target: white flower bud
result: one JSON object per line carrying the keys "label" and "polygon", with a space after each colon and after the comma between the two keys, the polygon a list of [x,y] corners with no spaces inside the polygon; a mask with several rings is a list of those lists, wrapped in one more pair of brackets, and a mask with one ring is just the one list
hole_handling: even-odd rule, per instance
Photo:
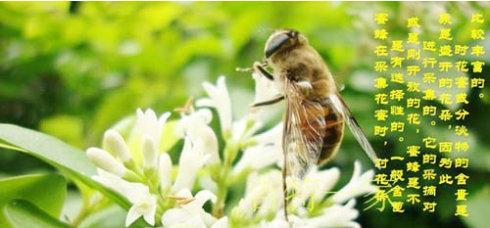
{"label": "white flower bud", "polygon": [[145,137],[143,141],[143,145],[142,152],[143,150],[144,164],[146,168],[148,168],[152,169],[157,167],[157,149],[155,143],[151,138],[147,137]]}
{"label": "white flower bud", "polygon": [[158,173],[160,182],[160,189],[163,191],[171,186],[172,181],[171,178],[172,163],[170,157],[167,153],[162,153],[159,157]]}
{"label": "white flower bud", "polygon": [[92,162],[98,167],[116,175],[122,177],[126,174],[127,171],[126,168],[107,152],[104,150],[97,148],[92,147],[87,150],[87,155]]}
{"label": "white flower bud", "polygon": [[106,131],[104,135],[104,141],[103,143],[106,150],[117,157],[118,158],[123,162],[126,162],[132,159],[129,150],[129,149],[123,138],[117,131],[111,129],[107,131]]}

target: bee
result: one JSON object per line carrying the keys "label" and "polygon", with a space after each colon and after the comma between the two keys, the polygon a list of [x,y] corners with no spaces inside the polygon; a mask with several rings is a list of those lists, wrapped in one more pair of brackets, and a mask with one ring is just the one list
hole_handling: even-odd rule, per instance
{"label": "bee", "polygon": [[[276,30],[268,39],[265,45],[265,59],[261,62],[255,62],[252,68],[248,68],[249,71],[254,71],[272,81],[281,88],[282,93],[273,99],[252,104],[255,107],[269,105],[285,100],[286,110],[284,119],[283,140],[284,165],[283,170],[285,196],[287,192],[285,177],[290,176],[302,178],[312,165],[323,165],[337,153],[344,134],[344,125],[348,126],[356,139],[372,161],[376,161],[377,157],[375,152],[368,139],[339,93],[333,77],[321,56],[308,42],[305,36],[294,30]],[[266,67],[273,68],[271,74]],[[286,219],[287,217],[287,210],[285,205]]]}

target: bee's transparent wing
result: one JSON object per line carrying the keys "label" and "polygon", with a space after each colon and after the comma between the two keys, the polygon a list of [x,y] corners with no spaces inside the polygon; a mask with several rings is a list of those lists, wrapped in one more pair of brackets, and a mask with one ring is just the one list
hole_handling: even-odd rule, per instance
{"label": "bee's transparent wing", "polygon": [[339,112],[343,114],[349,128],[356,139],[371,160],[375,162],[378,158],[373,148],[359,124],[352,114],[350,110],[340,94],[336,93],[336,94],[329,96],[332,102]]}
{"label": "bee's transparent wing", "polygon": [[299,90],[298,86],[287,83],[286,90],[288,95],[286,97],[286,110],[283,137],[283,145],[285,164],[286,174],[302,178],[311,165],[317,163],[322,149],[326,125],[324,111],[323,107],[319,102],[315,102],[305,99]]}

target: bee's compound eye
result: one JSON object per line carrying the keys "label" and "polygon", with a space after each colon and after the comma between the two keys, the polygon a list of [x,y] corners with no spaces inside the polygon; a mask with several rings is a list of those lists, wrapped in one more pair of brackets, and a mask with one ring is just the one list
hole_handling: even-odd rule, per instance
{"label": "bee's compound eye", "polygon": [[294,38],[298,36],[298,32],[294,30],[290,30],[292,31],[288,32],[288,36],[292,38]]}

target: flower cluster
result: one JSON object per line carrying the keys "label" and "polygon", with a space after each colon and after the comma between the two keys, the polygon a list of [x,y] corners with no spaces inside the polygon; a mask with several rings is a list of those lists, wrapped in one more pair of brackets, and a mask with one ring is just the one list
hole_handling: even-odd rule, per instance
{"label": "flower cluster", "polygon": [[[102,148],[88,148],[87,155],[98,168],[98,173],[93,179],[126,198],[131,205],[126,218],[126,227],[141,217],[151,226],[178,227],[240,227],[244,226],[289,227],[283,213],[282,175],[280,169],[282,162],[282,123],[260,133],[262,126],[260,110],[253,112],[238,120],[233,121],[231,103],[224,77],[220,77],[215,85],[206,82],[202,85],[208,96],[196,101],[197,110],[191,112],[183,113],[172,128],[177,136],[183,139],[183,146],[177,163],[173,163],[169,152],[163,150],[165,137],[163,133],[171,113],[165,113],[158,117],[153,110],[137,110],[135,124],[125,138],[117,130],[109,129],[104,135]],[[373,192],[377,189],[371,183],[374,171],[361,172],[360,164],[356,162],[352,178],[348,184],[333,194],[326,194],[332,190],[340,176],[340,171],[336,168],[325,170],[311,169],[303,179],[288,179],[288,184],[296,192],[289,200],[290,222],[297,227],[337,226],[348,227],[356,227],[360,226],[353,220],[359,215],[355,207],[355,197]],[[213,108],[217,111],[224,144],[219,152],[218,137],[209,125],[213,116],[209,108]],[[271,90],[271,84],[254,75],[256,82],[256,100],[264,99],[267,94],[261,94],[257,91]],[[240,184],[246,184],[245,193],[238,202],[230,200],[228,196],[231,188]],[[209,201],[212,209],[206,210],[204,206]]]}

